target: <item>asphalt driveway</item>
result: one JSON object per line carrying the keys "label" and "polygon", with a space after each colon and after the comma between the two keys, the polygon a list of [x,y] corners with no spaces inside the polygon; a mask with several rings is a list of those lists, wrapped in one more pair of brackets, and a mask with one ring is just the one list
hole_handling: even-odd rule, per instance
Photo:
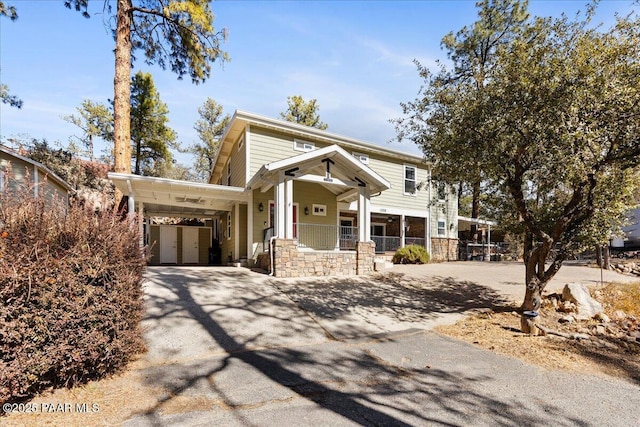
{"label": "asphalt driveway", "polygon": [[[161,390],[156,408],[125,422],[126,426],[187,425],[450,425],[640,425],[640,384],[544,370],[427,331],[438,322],[450,322],[468,310],[503,304],[510,300],[508,295],[473,279],[415,269],[408,271],[397,270],[381,277],[342,279],[297,279],[279,280],[243,269],[190,267],[150,267],[145,288],[148,315],[143,324],[149,349],[143,375],[147,384]],[[162,405],[176,399],[195,401],[183,412],[165,413]]]}

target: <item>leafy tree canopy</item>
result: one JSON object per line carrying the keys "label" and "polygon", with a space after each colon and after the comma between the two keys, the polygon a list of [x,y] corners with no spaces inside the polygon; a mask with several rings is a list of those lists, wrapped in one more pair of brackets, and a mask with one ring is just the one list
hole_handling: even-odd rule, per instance
{"label": "leafy tree canopy", "polygon": [[319,107],[315,98],[307,102],[301,96],[295,95],[287,97],[288,109],[284,112],[280,113],[281,118],[287,121],[293,122],[323,130],[327,129],[328,125],[320,120],[319,112]]}
{"label": "leafy tree canopy", "polygon": [[618,18],[614,27],[604,30],[591,24],[595,6],[590,6],[584,18],[534,18],[523,21],[507,41],[495,49],[493,65],[485,70],[483,90],[477,91],[473,80],[452,78],[456,73],[442,68],[437,74],[420,67],[424,83],[417,100],[402,105],[406,117],[397,122],[399,134],[421,145],[438,169],[456,168],[466,161],[466,153],[473,153],[481,165],[485,179],[496,191],[501,224],[525,234],[526,292],[523,308],[537,308],[542,290],[569,256],[597,242],[606,241],[634,200],[633,196],[638,188],[638,168],[640,156],[640,20],[636,14]]}

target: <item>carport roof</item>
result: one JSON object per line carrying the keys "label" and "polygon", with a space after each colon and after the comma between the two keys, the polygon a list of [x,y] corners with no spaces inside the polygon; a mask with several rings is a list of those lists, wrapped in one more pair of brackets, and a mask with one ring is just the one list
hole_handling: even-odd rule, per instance
{"label": "carport roof", "polygon": [[215,216],[219,211],[230,211],[237,202],[246,204],[249,200],[249,195],[244,188],[192,182],[162,178],[141,176],[129,174],[109,173],[108,177],[124,195],[133,195],[135,203],[144,202],[145,215],[150,216],[203,217]]}

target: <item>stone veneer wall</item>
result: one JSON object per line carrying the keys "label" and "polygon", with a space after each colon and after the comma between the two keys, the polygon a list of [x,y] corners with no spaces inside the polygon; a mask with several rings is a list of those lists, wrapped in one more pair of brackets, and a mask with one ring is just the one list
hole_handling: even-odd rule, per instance
{"label": "stone veneer wall", "polygon": [[356,242],[357,261],[357,265],[356,274],[360,275],[372,273],[374,270],[375,246],[375,242]]}
{"label": "stone veneer wall", "polygon": [[456,261],[458,253],[458,239],[452,238],[435,238],[431,237],[431,251],[430,258],[432,262],[445,261]]}
{"label": "stone veneer wall", "polygon": [[357,251],[300,251],[297,246],[297,239],[275,239],[274,244],[275,266],[274,273],[275,277],[334,276],[347,276],[359,274],[367,274],[374,271],[375,244],[371,242],[357,243]]}

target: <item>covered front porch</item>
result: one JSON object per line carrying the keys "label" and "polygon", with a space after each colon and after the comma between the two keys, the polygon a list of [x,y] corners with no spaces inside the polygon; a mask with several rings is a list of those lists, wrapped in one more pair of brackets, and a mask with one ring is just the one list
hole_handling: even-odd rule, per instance
{"label": "covered front porch", "polygon": [[[373,270],[375,247],[371,234],[371,195],[390,188],[390,184],[383,178],[340,147],[333,145],[279,161],[264,165],[249,183],[248,187],[252,194],[253,206],[258,206],[252,223],[257,227],[262,220],[263,227],[260,238],[254,245],[254,256],[263,267],[267,265],[274,275],[281,277],[290,277],[335,274],[345,275],[362,274]],[[354,204],[353,218],[357,225],[349,224],[341,217],[338,206],[341,202]]]}

